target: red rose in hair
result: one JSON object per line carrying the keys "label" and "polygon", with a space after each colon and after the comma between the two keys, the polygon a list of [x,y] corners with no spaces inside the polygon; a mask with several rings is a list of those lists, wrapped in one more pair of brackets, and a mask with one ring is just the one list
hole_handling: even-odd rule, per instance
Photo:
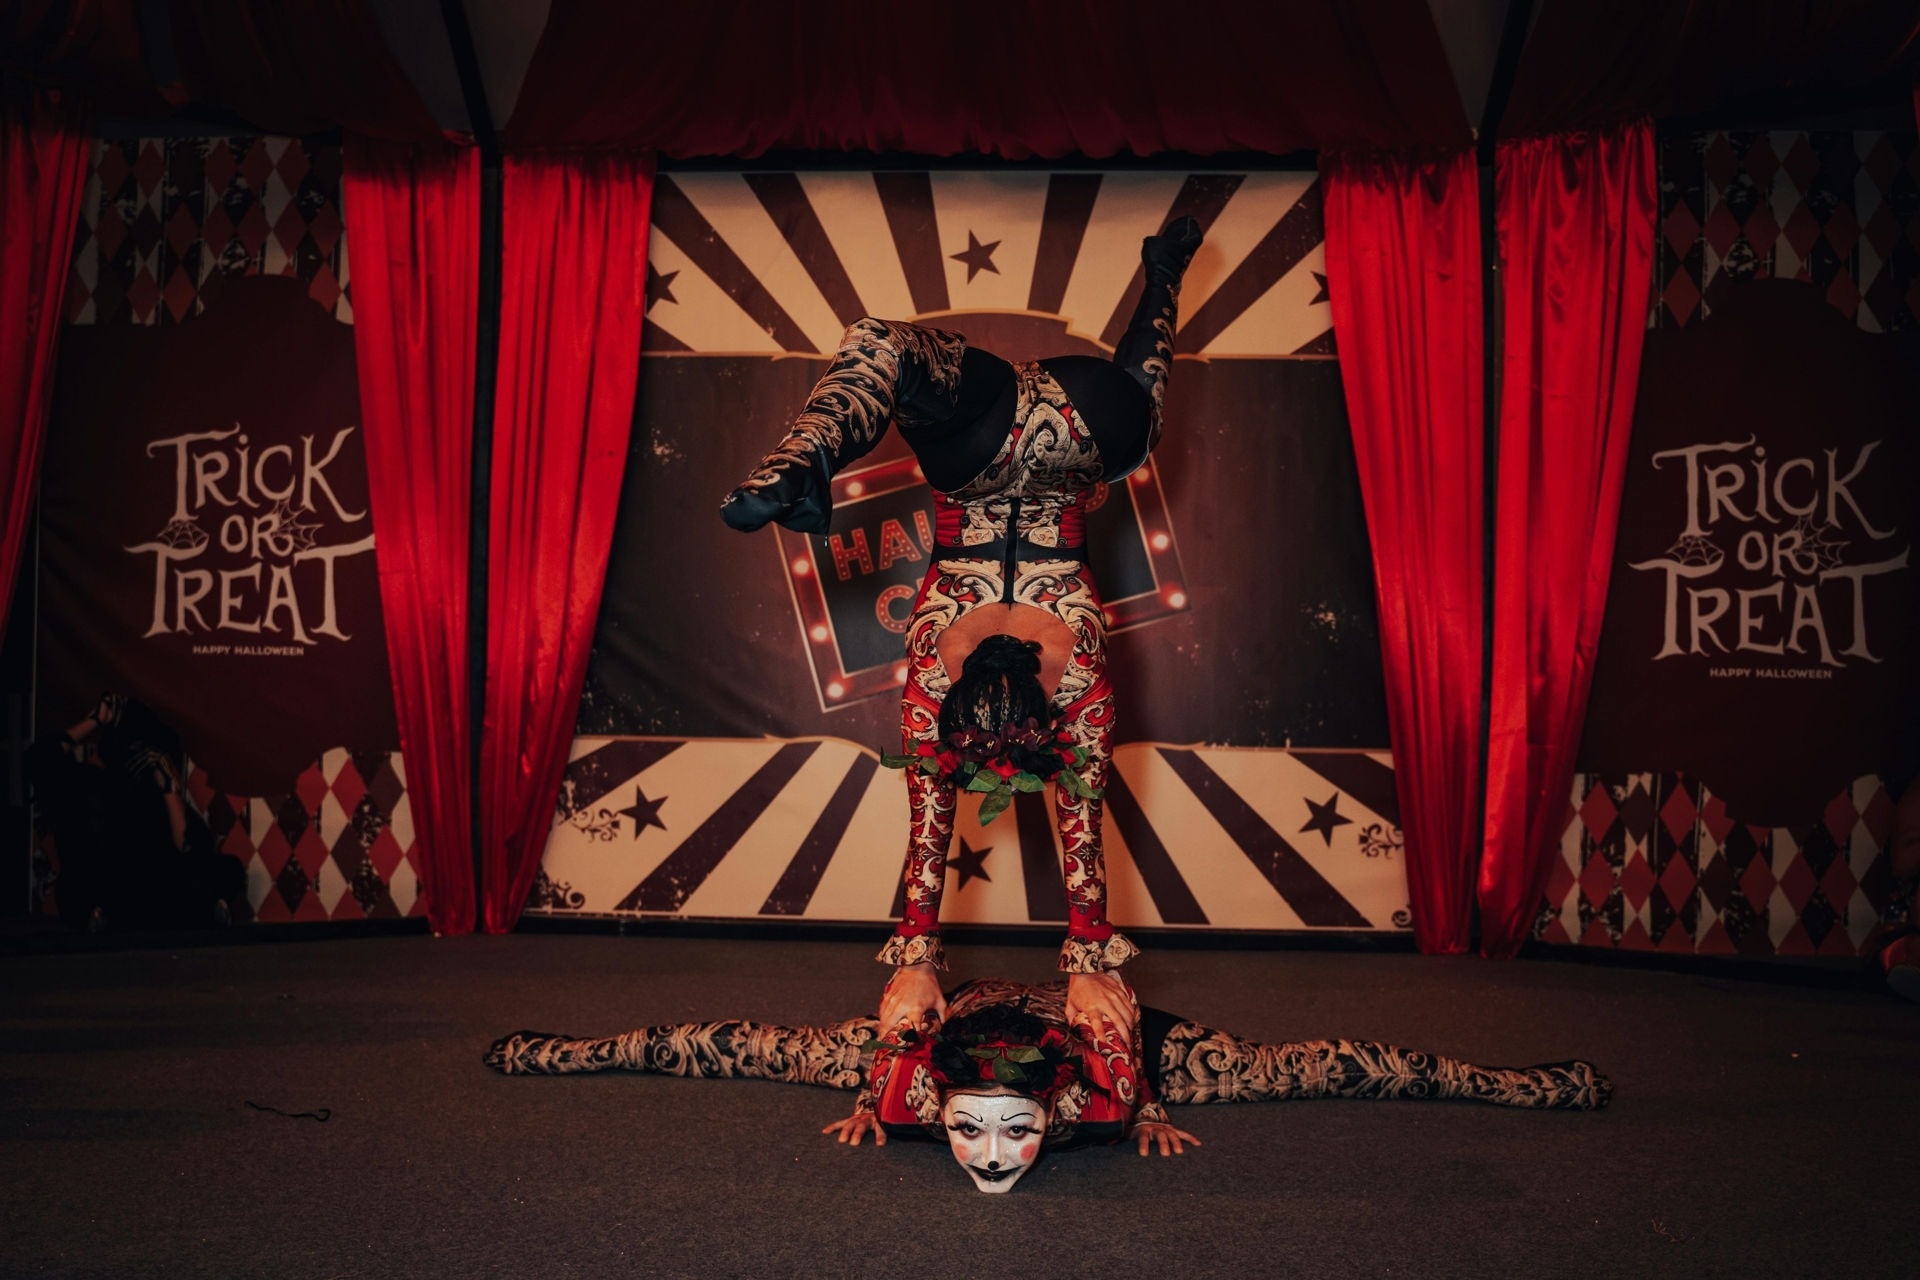
{"label": "red rose in hair", "polygon": [[1010,761],[1003,758],[997,758],[987,762],[986,766],[1003,779],[1011,779],[1015,773],[1019,772],[1019,768]]}

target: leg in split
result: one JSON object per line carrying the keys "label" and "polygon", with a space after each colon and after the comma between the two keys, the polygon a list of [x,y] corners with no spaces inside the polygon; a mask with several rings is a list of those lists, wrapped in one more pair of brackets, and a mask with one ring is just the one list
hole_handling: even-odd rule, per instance
{"label": "leg in split", "polygon": [[1324,1040],[1261,1044],[1190,1022],[1179,1022],[1168,1033],[1160,1051],[1161,1099],[1168,1104],[1273,1101],[1318,1097],[1462,1099],[1510,1107],[1596,1110],[1607,1105],[1613,1084],[1589,1063],[1573,1061],[1523,1068],[1486,1067],[1450,1057],[1366,1041]]}
{"label": "leg in split", "polygon": [[695,1078],[753,1078],[855,1091],[863,1084],[859,1053],[878,1025],[870,1016],[821,1027],[785,1027],[737,1020],[655,1026],[605,1038],[574,1038],[526,1030],[497,1039],[484,1057],[487,1065],[504,1074],[564,1074],[616,1070]]}

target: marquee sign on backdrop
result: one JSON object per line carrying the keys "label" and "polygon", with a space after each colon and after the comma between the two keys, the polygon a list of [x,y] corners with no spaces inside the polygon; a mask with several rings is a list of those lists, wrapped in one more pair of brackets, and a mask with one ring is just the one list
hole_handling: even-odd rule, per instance
{"label": "marquee sign on backdrop", "polygon": [[59,732],[108,688],[139,696],[179,731],[194,762],[188,786],[223,848],[247,863],[250,904],[259,920],[409,914],[418,904],[376,573],[338,198],[339,147],[280,138],[110,140],[99,146],[83,209],[42,480],[38,733]]}
{"label": "marquee sign on backdrop", "polygon": [[[667,173],[656,188],[641,402],[573,763],[531,909],[549,912],[884,920],[896,913],[906,818],[904,784],[874,754],[897,740],[903,628],[931,549],[930,492],[897,435],[834,479],[835,517],[826,536],[726,530],[715,507],[781,433],[852,321],[869,314],[951,328],[1009,360],[1110,352],[1139,295],[1139,240],[1182,213],[1206,223],[1208,238],[1186,277],[1164,442],[1147,467],[1101,493],[1089,521],[1089,550],[1110,620],[1120,739],[1106,833],[1120,922],[1192,927],[1394,929],[1408,924],[1367,544],[1325,293],[1319,185],[1313,173],[941,172]],[[949,920],[1014,923],[1063,919],[1057,848],[1043,797],[1028,796],[986,831],[963,804],[945,913]]]}
{"label": "marquee sign on backdrop", "polygon": [[1920,769],[1920,572],[1912,553],[1920,522],[1920,443],[1914,432],[1920,370],[1920,150],[1911,134],[1713,133],[1666,139],[1659,153],[1661,204],[1652,329],[1646,343],[1609,597],[1569,825],[1548,886],[1539,934],[1549,940],[1685,951],[1851,954],[1875,923],[1892,890],[1883,852],[1893,813],[1887,785]]}

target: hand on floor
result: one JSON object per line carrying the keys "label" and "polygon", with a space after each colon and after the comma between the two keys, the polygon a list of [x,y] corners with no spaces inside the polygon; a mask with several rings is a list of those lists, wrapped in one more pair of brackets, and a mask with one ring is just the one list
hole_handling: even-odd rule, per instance
{"label": "hand on floor", "polygon": [[821,1132],[825,1134],[837,1134],[837,1142],[855,1147],[859,1146],[864,1135],[872,1133],[874,1147],[886,1145],[887,1138],[874,1113],[859,1113],[828,1125]]}
{"label": "hand on floor", "polygon": [[1153,1122],[1143,1122],[1135,1125],[1133,1136],[1137,1139],[1139,1155],[1144,1156],[1150,1155],[1150,1146],[1157,1143],[1161,1156],[1183,1155],[1186,1143],[1198,1148],[1204,1144],[1192,1134],[1168,1124]]}

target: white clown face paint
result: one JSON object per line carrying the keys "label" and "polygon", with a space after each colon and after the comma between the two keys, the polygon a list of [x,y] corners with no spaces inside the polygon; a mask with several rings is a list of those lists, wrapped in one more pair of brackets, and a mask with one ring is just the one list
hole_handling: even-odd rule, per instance
{"label": "white clown face paint", "polygon": [[953,1093],[944,1100],[940,1116],[947,1128],[950,1150],[982,1193],[1005,1193],[1036,1160],[1047,1123],[1045,1105],[1023,1095],[1002,1092],[998,1093]]}

